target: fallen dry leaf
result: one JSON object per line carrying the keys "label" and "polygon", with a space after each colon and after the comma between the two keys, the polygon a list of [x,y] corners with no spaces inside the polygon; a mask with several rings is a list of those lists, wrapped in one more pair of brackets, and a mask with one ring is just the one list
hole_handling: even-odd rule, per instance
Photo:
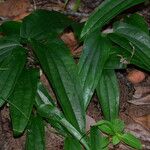
{"label": "fallen dry leaf", "polygon": [[91,127],[92,126],[96,124],[96,122],[93,118],[88,115],[86,115],[86,131],[89,131]]}
{"label": "fallen dry leaf", "polygon": [[140,83],[141,82],[145,79],[145,73],[141,71],[135,69],[131,71],[130,71],[127,76],[127,78],[131,83],[136,84]]}
{"label": "fallen dry leaf", "polygon": [[31,8],[31,4],[30,4],[29,0],[7,0],[7,1],[0,3],[0,16],[6,18],[8,18],[14,20],[19,20],[23,18],[29,14],[29,9]]}
{"label": "fallen dry leaf", "polygon": [[141,125],[145,128],[150,132],[150,114],[147,115],[146,115],[139,117],[135,118],[137,117],[134,118],[135,122],[139,123]]}
{"label": "fallen dry leaf", "polygon": [[77,39],[76,41],[75,36],[73,32],[68,32],[70,33],[66,33],[62,34],[61,38],[64,42],[69,48],[71,51],[72,52],[77,48],[78,44]]}

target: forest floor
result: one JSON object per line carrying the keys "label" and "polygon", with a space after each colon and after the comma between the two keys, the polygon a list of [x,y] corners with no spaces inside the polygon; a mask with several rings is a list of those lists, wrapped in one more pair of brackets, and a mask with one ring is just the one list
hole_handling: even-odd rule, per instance
{"label": "forest floor", "polygon": [[[125,71],[121,72],[117,72],[117,76],[120,84],[120,89],[121,93],[120,100],[120,116],[124,121],[126,125],[126,130],[132,133],[142,141],[143,146],[143,150],[150,150],[150,74],[132,66],[131,66]],[[70,0],[66,6],[66,8],[63,0],[10,0],[4,1],[6,0],[0,0],[0,20],[1,24],[4,20],[20,20],[35,9],[41,9],[54,10],[59,11],[68,15],[77,21],[82,22],[86,20],[91,12],[103,1],[101,0],[86,0],[82,0],[78,11],[73,11],[75,0]],[[11,121],[9,115],[9,106],[4,106],[0,111],[0,150],[24,150],[26,132],[22,137],[18,138],[14,138],[11,128]],[[63,150],[63,137],[57,134],[55,130],[52,127],[48,126],[46,128],[46,150]],[[96,94],[95,94],[88,108],[87,114],[89,118],[88,121],[89,125],[93,120],[97,121],[101,119],[102,115],[100,107],[97,98]],[[133,12],[137,12],[144,16],[150,26],[150,5],[141,5],[127,11],[125,13]],[[136,69],[143,72],[146,77],[140,83],[132,84],[128,79],[128,74]],[[74,46],[78,43],[74,38],[73,33],[66,33],[70,36],[64,37],[70,42],[69,44]],[[125,147],[122,143],[116,147],[110,146],[110,149],[119,150],[130,150],[130,147]],[[41,79],[44,84],[51,90],[46,79],[43,75]]]}

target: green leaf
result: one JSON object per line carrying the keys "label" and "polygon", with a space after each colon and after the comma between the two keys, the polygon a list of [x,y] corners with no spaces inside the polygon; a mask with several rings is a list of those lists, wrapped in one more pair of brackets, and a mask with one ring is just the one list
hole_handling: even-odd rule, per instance
{"label": "green leaf", "polygon": [[111,121],[113,128],[114,132],[118,133],[122,133],[124,131],[125,125],[123,121],[119,119],[116,119]]}
{"label": "green leaf", "polygon": [[65,139],[64,146],[64,150],[82,150],[82,145],[79,143],[80,142],[75,139],[70,137],[69,137]]}
{"label": "green leaf", "polygon": [[103,136],[102,135],[99,130],[98,127],[94,126],[92,128],[91,126],[90,133],[90,138],[91,146],[91,150],[102,150],[107,147],[109,143],[109,139]]}
{"label": "green leaf", "polygon": [[[38,83],[37,94],[37,98],[40,98],[44,103],[45,104],[49,104],[53,106],[55,106],[56,105],[54,101],[53,99],[52,101],[52,99],[48,92],[44,86],[41,82]],[[39,102],[41,101],[36,101]]]}
{"label": "green leaf", "polygon": [[2,31],[1,32],[5,33],[3,34],[8,36],[13,35],[20,35],[20,30],[21,22],[13,21],[8,21],[4,22],[1,26]]}
{"label": "green leaf", "polygon": [[[21,47],[13,47],[15,48],[11,48],[11,52],[4,60],[0,62],[0,105],[1,107],[8,98],[13,91],[14,88],[17,80],[20,75],[21,72],[25,64],[25,50]],[[1,56],[4,54],[0,53],[2,54]],[[6,50],[7,52],[7,49]],[[4,52],[5,54],[5,51]]]}
{"label": "green leaf", "polygon": [[106,37],[105,37],[101,35],[97,32],[93,32],[89,37],[87,37],[84,43],[83,53],[79,61],[78,67],[79,69],[79,73],[78,73],[81,79],[82,87],[83,91],[84,105],[85,110],[86,110],[89,103],[96,87],[100,78],[105,63],[109,56],[109,52],[111,47],[109,42]]}
{"label": "green leaf", "polygon": [[105,69],[113,70],[118,69],[124,69],[128,66],[126,64],[122,63],[120,59],[122,59],[118,56],[119,54],[118,53],[118,49],[117,51],[118,47],[116,46],[110,49],[112,50],[109,52],[109,58],[106,62],[104,68]]}
{"label": "green leaf", "polygon": [[112,41],[120,46],[120,48],[116,48],[116,50],[115,48],[118,58],[120,58],[120,61],[125,63],[128,64],[134,64],[146,70],[148,70],[147,66],[144,63],[146,62],[142,61],[144,62],[139,61],[140,59],[140,55],[138,55],[138,54],[134,52],[133,48],[134,47],[130,45],[132,44],[128,41],[129,40],[115,33],[112,33],[107,36],[112,40]]}
{"label": "green leaf", "polygon": [[[68,122],[61,111],[55,106],[54,107],[50,101],[48,105],[47,99],[46,101],[45,99],[46,94],[45,96],[37,97],[35,103],[36,101],[36,106],[38,114],[44,118],[46,118],[49,123],[50,121],[50,124],[55,125],[52,127],[56,128],[57,131],[58,129],[61,134],[66,136],[66,135],[70,137],[71,136],[78,140],[87,150],[89,150],[89,146],[85,138],[84,134],[82,134],[78,131],[77,130],[73,125]],[[44,95],[45,92],[44,91],[42,95]],[[43,91],[42,89],[41,93]]]}
{"label": "green leaf", "polygon": [[115,27],[115,33],[116,33],[121,36],[128,40],[129,41],[131,45],[133,50],[132,49],[133,54],[138,56],[139,60],[137,60],[143,63],[141,64],[144,64],[147,68],[147,70],[150,70],[150,60],[149,62],[150,58],[150,36],[144,32],[140,30],[140,29],[128,24],[124,23],[119,23],[121,24],[117,24],[119,25]]}
{"label": "green leaf", "polygon": [[98,128],[103,132],[109,135],[114,135],[115,133],[114,134],[112,123],[106,120],[102,120],[96,123],[98,124],[94,125],[99,127]]}
{"label": "green leaf", "polygon": [[41,117],[37,116],[32,116],[30,119],[30,123],[28,127],[27,133],[26,144],[26,150],[45,150],[45,132],[43,120]]}
{"label": "green leaf", "polygon": [[80,35],[84,25],[84,23],[74,22],[72,22],[71,25],[72,28],[74,33],[78,40],[80,39]]}
{"label": "green leaf", "polygon": [[26,127],[30,117],[34,101],[36,92],[37,90],[38,70],[28,69],[30,70],[24,69],[17,82],[14,90],[10,98],[9,97],[10,109],[10,113],[12,121],[12,124],[15,137],[16,136],[20,135],[24,130]]}
{"label": "green leaf", "polygon": [[0,38],[0,62],[6,58],[7,56],[11,54],[13,49],[16,47],[21,46],[19,42],[18,43],[18,39],[16,39],[12,36],[10,36],[6,37]]}
{"label": "green leaf", "polygon": [[129,133],[126,133],[121,136],[121,141],[122,141],[126,144],[136,149],[141,150],[142,148],[141,142],[134,136],[133,135]]}
{"label": "green leaf", "polygon": [[84,134],[85,128],[85,113],[83,105],[82,92],[80,80],[79,80],[77,72],[77,67],[72,57],[71,56],[70,52],[66,45],[61,41],[61,40],[57,39],[45,44],[45,45],[38,42],[34,41],[31,43],[43,69],[49,80],[52,86],[63,111],[66,118],[77,130],[83,132]]}
{"label": "green leaf", "polygon": [[70,135],[79,141],[80,141],[80,143],[87,149],[85,150],[90,150],[89,147],[89,146],[84,136],[84,134],[81,134],[71,123],[67,121],[65,117],[63,116],[62,112],[59,111],[58,108],[47,104],[42,104],[40,105],[39,105],[37,110],[40,115],[45,118],[50,119],[52,118],[56,121],[60,123],[59,124],[65,128],[67,134],[70,133]]}
{"label": "green leaf", "polygon": [[98,84],[97,89],[96,89],[100,104],[101,104],[101,108],[103,112],[104,118],[107,120],[112,120],[118,118],[119,110],[119,87],[115,73],[115,71],[113,70],[103,70],[103,72],[100,80]]}
{"label": "green leaf", "polygon": [[56,36],[61,33],[63,32],[63,30],[71,24],[71,21],[64,15],[58,12],[53,11],[41,10],[37,10],[33,12],[28,16],[23,19],[23,22],[21,28],[21,37],[28,39],[36,39],[40,40],[48,36]]}
{"label": "green leaf", "polygon": [[91,32],[92,32],[100,28],[101,28],[109,22],[109,21],[120,13],[129,8],[133,6],[141,3],[145,1],[143,0],[135,0],[137,1],[133,0],[105,0],[92,14],[88,20],[87,22],[86,22],[81,34],[81,38],[85,36]]}
{"label": "green leaf", "polygon": [[101,142],[100,144],[101,135],[98,128],[94,126],[92,128],[91,126],[90,133],[90,138],[91,146],[91,150],[101,150]]}
{"label": "green leaf", "polygon": [[[48,92],[44,86],[43,87],[42,83],[38,83],[37,95],[35,100],[35,104],[36,108],[39,108],[42,104],[46,104],[51,106],[55,106],[54,100],[52,100],[52,99],[48,93]],[[63,127],[62,127],[57,119],[58,118],[52,117],[46,120],[46,121],[51,124],[51,126],[55,128],[57,130],[58,130],[59,133],[65,136],[66,136],[66,132]],[[62,114],[58,114],[61,115],[62,115]],[[57,112],[59,113],[59,111]]]}
{"label": "green leaf", "polygon": [[138,14],[133,14],[125,18],[125,22],[134,26],[138,28],[144,32],[148,34],[149,34],[148,24],[143,16],[142,16]]}
{"label": "green leaf", "polygon": [[119,140],[118,135],[117,137],[116,135],[112,137],[112,141],[113,145],[116,145],[120,143],[120,138]]}

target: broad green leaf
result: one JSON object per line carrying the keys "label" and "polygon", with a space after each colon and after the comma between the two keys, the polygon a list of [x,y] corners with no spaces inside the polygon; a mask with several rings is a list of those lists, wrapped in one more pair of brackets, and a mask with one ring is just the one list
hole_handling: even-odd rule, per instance
{"label": "broad green leaf", "polygon": [[150,69],[150,60],[149,62],[150,58],[150,36],[141,30],[140,29],[128,24],[124,23],[119,23],[121,24],[117,24],[119,25],[115,27],[115,31],[114,32],[119,35],[120,35],[128,40],[131,44],[133,48],[133,54],[137,55],[139,58],[138,62],[139,61],[140,61],[146,66],[149,71]]}
{"label": "broad green leaf", "polygon": [[115,71],[113,70],[103,70],[103,72],[100,80],[98,84],[97,89],[96,89],[99,100],[104,117],[104,119],[108,120],[112,120],[118,118],[119,110],[119,87],[115,73]]}
{"label": "broad green leaf", "polygon": [[71,137],[67,137],[65,140],[64,145],[64,150],[82,150],[82,145],[79,143],[80,142],[75,139]]}
{"label": "broad green leaf", "polygon": [[119,57],[121,62],[128,64],[134,64],[146,70],[148,70],[147,66],[144,63],[146,62],[142,61],[144,62],[139,61],[140,59],[140,55],[139,55],[136,53],[134,53],[133,47],[129,41],[123,37],[115,33],[112,33],[107,36],[112,40],[112,41],[120,46],[120,48],[117,48],[115,49],[118,57]]}
{"label": "broad green leaf", "polygon": [[[48,122],[55,128],[57,128],[55,129],[60,131],[58,132],[62,134],[63,135],[71,137],[69,136],[71,136],[78,140],[87,150],[89,150],[89,146],[85,138],[85,135],[80,133],[80,132],[71,125],[66,119],[63,114],[56,106],[52,105],[52,103],[47,101],[46,99],[45,101],[45,99],[46,94],[45,96],[40,96],[37,97],[35,103],[36,101],[36,106],[38,114],[39,114],[44,118],[46,118],[47,122]],[[46,93],[44,89],[40,92],[44,92],[43,93],[42,95],[44,95]],[[38,93],[39,95],[39,92]]]}
{"label": "broad green leaf", "polygon": [[10,107],[10,113],[12,121],[13,131],[14,131],[14,135],[18,136],[19,135],[23,132],[26,127],[30,117],[34,102],[37,89],[38,72],[37,70],[29,69],[30,70],[24,69],[21,74],[17,82],[13,92],[9,99]]}
{"label": "broad green leaf", "polygon": [[141,150],[142,148],[142,144],[141,143],[136,137],[129,133],[126,133],[121,136],[121,141],[122,141],[126,144],[136,149]]}
{"label": "broad green leaf", "polygon": [[[42,83],[40,83],[42,82],[38,83],[37,94],[37,98],[40,98],[44,103],[45,104],[49,104],[53,106],[55,106],[56,105],[54,101],[53,99],[52,101],[52,99],[48,92]],[[36,101],[39,102],[41,101]]]}
{"label": "broad green leaf", "polygon": [[80,39],[80,35],[84,25],[84,23],[74,22],[73,23],[72,21],[71,26],[75,35],[77,39]]}
{"label": "broad green leaf", "polygon": [[120,140],[116,135],[112,137],[112,141],[113,145],[116,145],[120,143]]}
{"label": "broad green leaf", "polygon": [[13,35],[20,35],[20,30],[21,22],[13,21],[8,21],[4,22],[1,26],[2,31],[1,32],[5,33],[3,34],[8,36]]}
{"label": "broad green leaf", "polygon": [[56,120],[55,121],[59,122],[59,124],[65,128],[67,134],[70,133],[70,135],[79,141],[80,141],[80,143],[87,149],[85,150],[90,150],[89,147],[89,146],[85,138],[84,134],[82,134],[75,128],[74,127],[71,123],[67,121],[65,117],[63,116],[62,112],[59,112],[61,111],[57,109],[59,108],[46,104],[43,104],[39,105],[37,110],[40,115],[45,118],[50,119],[52,118]]}
{"label": "broad green leaf", "polygon": [[119,119],[116,119],[111,121],[113,128],[114,132],[118,133],[122,133],[125,127],[125,125],[123,121]]}
{"label": "broad green leaf", "polygon": [[32,116],[30,119],[30,121],[27,132],[26,145],[26,150],[45,150],[45,132],[43,120],[40,116]]}
{"label": "broad green leaf", "polygon": [[101,136],[99,129],[97,127],[93,126],[92,128],[91,126],[90,132],[90,136],[91,150],[101,150],[102,148],[101,147],[101,143],[100,142],[102,134]]}
{"label": "broad green leaf", "polygon": [[[52,100],[52,99],[48,93],[46,89],[42,84],[43,83],[38,83],[37,95],[35,101],[35,105],[38,109],[42,104],[46,104],[52,106],[52,107],[55,106],[54,100]],[[47,122],[51,124],[52,128],[53,127],[57,130],[58,130],[59,133],[65,136],[66,136],[66,132],[63,127],[62,127],[57,119],[58,118],[52,117],[48,117],[50,118],[46,120]],[[58,114],[60,113],[59,112],[58,110],[56,114],[62,115],[63,114]]]}
{"label": "broad green leaf", "polygon": [[103,132],[109,135],[114,135],[115,134],[113,130],[113,127],[111,122],[106,120],[102,120],[98,122],[97,122],[95,126],[96,126]]}
{"label": "broad green leaf", "polygon": [[[0,105],[1,107],[8,98],[13,91],[15,85],[25,64],[25,50],[21,47],[13,47],[15,48],[11,48],[11,52],[4,60],[0,62]],[[0,53],[2,54],[1,56],[4,54]]]}
{"label": "broad green leaf", "polygon": [[102,150],[107,147],[109,143],[109,139],[103,136],[102,135],[99,130],[98,127],[94,126],[92,128],[91,126],[90,133],[90,138],[91,146],[91,150]]}
{"label": "broad green leaf", "polygon": [[106,62],[104,68],[105,69],[113,70],[118,69],[124,69],[128,66],[122,62],[121,63],[121,59],[118,52],[118,47],[115,47],[111,48],[111,49],[109,53],[109,58]]}
{"label": "broad green leaf", "polygon": [[64,15],[58,12],[53,11],[41,10],[37,10],[33,12],[28,16],[23,19],[23,22],[21,28],[21,37],[28,39],[38,39],[40,40],[48,36],[55,36],[63,32],[64,29],[71,24],[71,21]]}
{"label": "broad green leaf", "polygon": [[120,13],[129,8],[133,6],[141,3],[145,1],[143,0],[135,0],[137,1],[133,0],[105,0],[92,14],[88,20],[87,22],[86,22],[81,34],[81,38],[85,36],[91,32],[92,32],[100,28],[101,28],[109,22],[109,21]]}
{"label": "broad green leaf", "polygon": [[87,37],[84,43],[83,52],[79,61],[78,67],[79,69],[79,73],[78,73],[81,79],[82,87],[83,91],[84,105],[85,110],[86,110],[89,103],[96,87],[100,78],[103,68],[104,70],[104,65],[109,56],[109,54],[111,46],[107,38],[101,35],[97,32],[93,32],[89,37]]}
{"label": "broad green leaf", "polygon": [[128,15],[125,19],[125,22],[134,26],[138,28],[144,32],[148,34],[149,34],[148,24],[144,18],[144,17],[138,14],[133,14],[129,16]]}
{"label": "broad green leaf", "polygon": [[80,80],[79,80],[77,72],[77,67],[72,57],[71,56],[70,52],[66,45],[61,41],[61,40],[57,39],[45,44],[45,45],[40,43],[36,41],[32,41],[31,43],[43,69],[49,80],[52,86],[54,91],[63,111],[66,118],[77,130],[83,132],[84,134],[85,128],[85,113],[83,105],[82,92]]}
{"label": "broad green leaf", "polygon": [[21,46],[17,39],[16,40],[13,36],[10,36],[6,37],[0,38],[0,61],[1,61],[6,58],[6,57],[12,53],[12,49],[14,49],[16,47]]}

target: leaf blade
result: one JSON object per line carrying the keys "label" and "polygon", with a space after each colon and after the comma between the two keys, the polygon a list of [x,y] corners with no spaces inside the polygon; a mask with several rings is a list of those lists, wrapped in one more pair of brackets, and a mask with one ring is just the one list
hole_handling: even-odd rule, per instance
{"label": "leaf blade", "polygon": [[[9,54],[4,60],[0,62],[0,94],[0,105],[1,107],[8,98],[11,94],[15,86],[17,79],[18,79],[25,64],[25,52],[23,48],[21,47],[15,47],[10,49],[13,51],[7,53],[9,53]],[[8,48],[7,50],[9,51]]]}
{"label": "leaf blade", "polygon": [[31,122],[28,128],[26,142],[26,150],[45,150],[45,132],[43,119],[39,116],[32,116],[30,120],[31,120]]}
{"label": "leaf blade", "polygon": [[65,46],[63,42],[57,39],[58,40],[51,41],[47,46],[41,45],[38,42],[32,41],[32,45],[37,56],[41,64],[43,69],[49,80],[55,92],[62,109],[65,115],[65,116],[72,125],[83,132],[85,131],[85,114],[83,106],[82,97],[82,90],[80,85],[80,81],[77,74],[77,67],[74,61],[71,57],[69,49]]}
{"label": "leaf blade", "polygon": [[14,91],[10,97],[9,99],[10,103],[10,114],[12,119],[12,123],[13,127],[14,135],[18,136],[19,135],[23,132],[27,125],[30,117],[34,101],[37,88],[38,72],[37,70],[28,70],[24,69],[16,84]]}
{"label": "leaf blade", "polygon": [[104,70],[101,78],[98,84],[97,89],[96,89],[100,104],[101,105],[104,117],[107,120],[113,120],[117,118],[118,118],[119,108],[119,89],[117,80],[114,70]]}
{"label": "leaf blade", "polygon": [[94,31],[95,30],[99,28],[101,28],[107,23],[114,17],[123,11],[131,7],[140,3],[144,2],[144,0],[136,0],[138,1],[130,0],[107,0],[103,2],[94,12],[90,17],[88,21],[86,23],[83,29],[81,34],[81,38],[82,38],[89,33]]}
{"label": "leaf blade", "polygon": [[95,32],[91,34],[85,41],[82,55],[79,61],[78,68],[79,72],[78,73],[81,79],[82,86],[83,92],[84,106],[85,110],[86,110],[89,103],[96,87],[100,78],[105,63],[109,56],[109,52],[111,47],[109,42],[106,37],[104,37],[96,32]]}

